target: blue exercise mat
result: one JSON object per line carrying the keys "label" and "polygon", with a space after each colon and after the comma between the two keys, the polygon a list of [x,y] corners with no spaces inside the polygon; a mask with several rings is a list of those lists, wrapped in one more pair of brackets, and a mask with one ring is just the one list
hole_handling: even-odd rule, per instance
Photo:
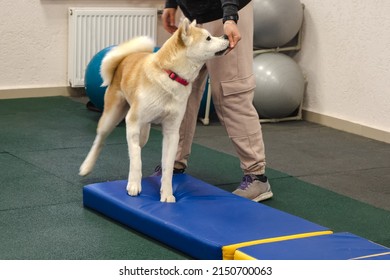
{"label": "blue exercise mat", "polygon": [[238,249],[235,253],[235,259],[249,259],[272,260],[337,260],[360,259],[390,259],[390,249],[350,233],[333,233],[335,234],[302,238],[300,239],[288,240],[272,243],[262,244],[245,247]]}
{"label": "blue exercise mat", "polygon": [[88,185],[83,188],[83,199],[84,205],[151,237],[185,253],[197,259],[233,259],[235,250],[244,245],[271,242],[303,236],[309,236],[333,233],[327,228],[273,208],[240,197],[199,180],[185,174],[174,175],[173,182],[174,194],[176,198],[176,203],[160,203],[160,177],[147,177],[142,180],[142,193],[136,197],[129,196],[126,191],[127,181],[117,181],[100,183]]}

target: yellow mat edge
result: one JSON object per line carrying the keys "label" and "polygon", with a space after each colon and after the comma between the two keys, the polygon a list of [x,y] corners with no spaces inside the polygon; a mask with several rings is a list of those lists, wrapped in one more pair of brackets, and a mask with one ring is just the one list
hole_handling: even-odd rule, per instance
{"label": "yellow mat edge", "polygon": [[234,260],[257,260],[257,259],[239,250],[236,250],[234,254]]}
{"label": "yellow mat edge", "polygon": [[[249,246],[260,244],[275,242],[295,239],[322,235],[333,234],[333,231],[327,230],[328,231],[310,232],[297,234],[284,236],[275,237],[249,241],[228,245],[222,246],[222,259],[225,260],[234,260],[237,249]],[[253,258],[251,257],[251,259],[255,259]],[[243,254],[245,253],[240,252]]]}

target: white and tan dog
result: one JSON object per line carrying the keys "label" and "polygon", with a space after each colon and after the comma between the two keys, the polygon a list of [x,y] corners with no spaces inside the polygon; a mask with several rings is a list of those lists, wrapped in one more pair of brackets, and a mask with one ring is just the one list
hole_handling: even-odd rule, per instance
{"label": "white and tan dog", "polygon": [[155,45],[153,41],[146,37],[139,37],[120,45],[113,49],[104,57],[101,67],[101,75],[103,79],[103,85],[108,86],[104,99],[104,111],[98,123],[97,134],[92,147],[80,168],[80,175],[84,176],[91,172],[106,138],[124,117],[126,121],[126,131],[130,161],[130,167],[127,188],[128,195],[135,196],[141,192],[142,164],[141,159],[141,148],[147,143],[151,123],[161,123],[163,135],[161,194],[161,202],[175,202],[172,186],[173,167],[179,139],[179,128],[184,115],[192,84],[206,60],[222,54],[228,49],[229,43],[226,36],[214,37],[204,29],[197,27],[195,22],[191,23],[185,18],[178,29],[166,42],[157,53],[153,53]]}

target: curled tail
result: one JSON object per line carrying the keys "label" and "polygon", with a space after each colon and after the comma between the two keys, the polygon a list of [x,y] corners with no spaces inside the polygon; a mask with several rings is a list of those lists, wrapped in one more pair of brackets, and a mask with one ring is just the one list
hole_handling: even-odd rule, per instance
{"label": "curled tail", "polygon": [[110,84],[116,69],[122,60],[128,55],[132,53],[141,52],[153,52],[155,45],[154,41],[151,38],[144,36],[138,37],[130,40],[115,47],[106,54],[102,61],[100,72],[103,82],[102,86],[107,86]]}

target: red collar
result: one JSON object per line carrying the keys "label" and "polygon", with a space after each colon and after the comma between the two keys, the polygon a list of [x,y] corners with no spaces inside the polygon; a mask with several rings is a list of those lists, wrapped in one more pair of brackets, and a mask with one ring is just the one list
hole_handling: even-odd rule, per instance
{"label": "red collar", "polygon": [[188,81],[179,76],[174,72],[173,71],[164,69],[168,74],[169,78],[185,86],[186,86],[190,83]]}

